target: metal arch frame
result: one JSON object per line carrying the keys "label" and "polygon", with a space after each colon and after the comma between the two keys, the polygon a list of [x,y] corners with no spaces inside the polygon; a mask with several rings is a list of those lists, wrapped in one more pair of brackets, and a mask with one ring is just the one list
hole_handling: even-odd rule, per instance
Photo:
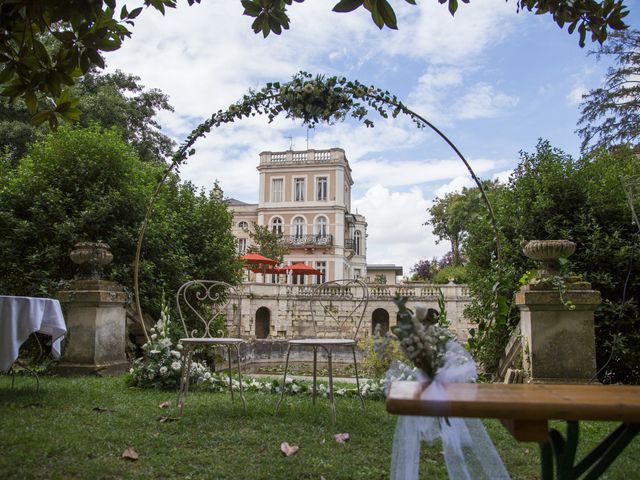
{"label": "metal arch frame", "polygon": [[[209,346],[223,346],[227,349],[229,389],[232,401],[234,402],[232,360],[231,350],[235,349],[241,401],[246,412],[246,403],[243,388],[239,346],[245,341],[239,338],[215,337],[211,336],[210,328],[215,319],[221,314],[226,313],[229,305],[231,305],[233,317],[237,316],[237,324],[238,334],[240,334],[241,308],[241,300],[238,288],[225,282],[209,280],[191,280],[182,285],[176,293],[176,304],[186,337],[180,339],[179,343],[185,346],[185,351],[180,378],[177,400],[177,405],[180,415],[182,415],[189,388],[193,349],[196,345]],[[214,309],[212,316],[207,321],[194,306],[193,302],[188,300],[187,293],[195,289],[200,289],[195,295],[196,302],[210,302],[223,301],[223,307]],[[183,308],[186,304],[190,310],[202,323],[205,329],[201,337],[195,337],[196,330],[189,331],[184,318]],[[216,287],[221,287],[227,295],[226,299],[219,291],[212,291]]]}
{"label": "metal arch frame", "polygon": [[[311,347],[313,351],[313,371],[312,402],[315,406],[317,391],[317,356],[318,348],[323,349],[327,356],[329,379],[329,401],[332,424],[336,425],[336,411],[333,380],[333,346],[350,346],[352,351],[357,391],[363,410],[365,409],[364,399],[361,392],[357,364],[356,349],[356,338],[365,314],[369,299],[367,284],[359,279],[345,279],[325,282],[315,287],[312,291],[309,301],[314,333],[317,333],[313,305],[319,300],[326,315],[326,306],[320,302],[321,292],[333,288],[337,288],[342,292],[351,285],[355,285],[362,290],[362,297],[356,301],[354,308],[349,312],[347,319],[352,318],[357,309],[362,307],[362,312],[357,322],[355,330],[351,339],[342,341],[338,340],[318,337],[309,339],[297,340],[289,340],[285,361],[285,366],[280,397],[276,406],[275,414],[277,414],[284,398],[286,381],[291,350],[293,346],[304,347]],[[340,322],[334,315],[328,315],[335,320],[339,326]],[[346,297],[342,293],[341,298]]]}

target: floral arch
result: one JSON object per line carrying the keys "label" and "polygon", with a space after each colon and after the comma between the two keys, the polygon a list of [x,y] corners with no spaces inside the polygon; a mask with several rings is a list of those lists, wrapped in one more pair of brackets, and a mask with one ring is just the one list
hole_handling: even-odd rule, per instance
{"label": "floral arch", "polygon": [[[295,75],[287,83],[269,82],[259,90],[251,90],[239,101],[231,105],[225,110],[219,110],[196,127],[178,149],[160,180],[151,198],[139,233],[134,264],[134,293],[138,318],[143,319],[139,297],[139,267],[142,243],[159,191],[169,175],[195,153],[194,144],[199,138],[204,137],[214,128],[246,118],[265,114],[271,123],[279,114],[289,118],[301,120],[303,125],[310,127],[323,123],[331,125],[343,120],[349,116],[361,122],[367,127],[375,127],[369,115],[376,114],[383,118],[395,118],[401,114],[407,115],[418,129],[429,128],[445,141],[453,150],[466,167],[480,191],[484,202],[489,212],[493,228],[496,233],[496,257],[500,263],[500,242],[493,209],[482,185],[469,163],[455,145],[442,132],[426,119],[404,105],[395,95],[374,86],[367,86],[358,81],[336,76],[327,77],[316,75],[301,71]],[[140,321],[146,336],[149,339],[144,322]]]}

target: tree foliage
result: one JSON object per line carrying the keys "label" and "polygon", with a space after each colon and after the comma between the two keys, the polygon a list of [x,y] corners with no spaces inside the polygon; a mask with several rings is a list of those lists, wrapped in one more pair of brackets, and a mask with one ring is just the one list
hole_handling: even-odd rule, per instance
{"label": "tree foliage", "polygon": [[439,268],[438,261],[435,257],[431,260],[425,259],[421,259],[413,266],[411,270],[415,274],[412,276],[412,280],[417,281],[431,281],[433,277],[437,272]]}
{"label": "tree foliage", "polygon": [[[520,241],[524,239],[570,239],[577,243],[576,253],[569,258],[569,270],[582,276],[602,293],[603,302],[595,313],[598,368],[603,368],[599,379],[608,382],[640,382],[640,356],[634,346],[640,341],[640,309],[637,304],[640,293],[640,239],[636,227],[632,223],[630,210],[618,176],[640,174],[640,167],[633,152],[625,148],[614,152],[599,151],[577,160],[541,140],[534,153],[522,153],[519,163],[507,185],[492,192],[492,200],[503,240],[503,268],[498,270],[493,259],[493,232],[486,217],[481,215],[468,225],[468,235],[464,242],[464,251],[469,261],[470,286],[474,299],[467,313],[479,324],[472,340],[476,356],[491,370],[504,350],[504,345],[519,318],[517,309],[512,303],[513,294],[519,287],[519,278],[528,270],[537,267],[521,253]],[[613,359],[604,367],[611,354]]]}
{"label": "tree foliage", "polygon": [[[431,224],[433,228],[432,233],[438,237],[437,243],[442,240],[448,240],[451,245],[451,264],[455,266],[462,264],[461,245],[467,233],[467,224],[475,218],[484,207],[479,189],[463,187],[462,192],[449,192],[444,197],[434,199],[434,204],[428,211],[430,218],[426,224]],[[484,182],[483,188],[487,191],[494,187],[493,182]]]}
{"label": "tree foliage", "polygon": [[[628,11],[622,0],[607,0],[599,2],[594,0],[578,0],[571,2],[552,0],[516,0],[517,11],[524,10],[537,14],[551,14],[557,25],[562,29],[566,23],[570,34],[578,29],[580,46],[584,46],[587,34],[591,34],[591,40],[602,42],[607,38],[608,31],[627,28],[623,20]],[[294,0],[242,0],[242,4],[245,9],[244,14],[255,18],[252,27],[255,33],[261,33],[266,37],[271,33],[280,34],[290,26],[290,20],[287,14],[287,8],[292,5]],[[392,5],[386,0],[340,0],[333,8],[334,12],[346,13],[362,8],[368,11],[377,27],[381,29],[385,27],[397,29],[397,19]],[[458,0],[437,0],[442,4],[447,3],[448,10],[453,17],[459,6]],[[416,0],[404,0],[409,4],[416,5]],[[295,0],[297,4],[305,0]],[[462,0],[464,4],[471,0]]]}
{"label": "tree foliage", "polygon": [[[95,124],[89,127],[62,127],[30,147],[28,155],[15,167],[4,157],[0,166],[0,249],[4,260],[0,265],[0,292],[18,295],[51,296],[75,276],[75,267],[69,259],[69,253],[76,242],[100,240],[110,244],[115,259],[107,274],[130,290],[132,282],[132,264],[138,230],[149,198],[163,170],[159,165],[140,161],[135,150],[126,144],[116,129],[103,130]],[[235,282],[239,277],[240,267],[230,229],[232,218],[218,190],[208,194],[172,176],[160,197],[144,248],[142,298],[145,311],[155,316],[159,314],[162,291],[174,292],[182,282],[192,278],[209,278]]]}
{"label": "tree foliage", "polygon": [[[70,95],[69,86],[73,85],[78,77],[88,72],[92,67],[105,68],[103,52],[118,50],[125,39],[131,36],[130,28],[145,7],[151,7],[164,14],[165,10],[176,6],[178,0],[144,0],[143,6],[129,11],[125,3],[114,0],[6,0],[0,3],[0,95],[12,99],[23,98],[35,124],[46,122],[54,128],[61,120],[74,121],[81,117],[77,98]],[[604,42],[609,31],[626,28],[623,18],[629,13],[622,0],[577,0],[570,2],[555,0],[516,0],[517,9],[531,11],[537,14],[551,14],[554,21],[562,28],[566,23],[571,34],[577,27],[582,47],[589,32],[593,41]],[[266,36],[271,32],[279,34],[291,24],[286,10],[295,0],[242,0],[245,14],[255,18],[252,25],[253,30]],[[373,22],[379,27],[398,28],[395,13],[388,0],[340,0],[332,9],[337,12],[349,12],[362,7],[370,12]],[[458,8],[458,0],[438,0],[446,4],[453,15]],[[199,4],[201,0],[187,0],[188,5]],[[416,0],[404,0],[414,5]]]}
{"label": "tree foliage", "polygon": [[253,252],[257,252],[266,257],[276,261],[278,265],[282,262],[285,254],[289,253],[289,249],[283,242],[283,237],[282,233],[271,229],[266,225],[259,225],[254,222],[252,226],[252,230],[249,234],[253,244],[248,251]]}
{"label": "tree foliage", "polygon": [[640,143],[640,30],[627,30],[613,33],[597,53],[598,58],[602,56],[611,57],[617,65],[608,69],[603,86],[590,91],[583,99],[578,133],[582,140],[582,152],[599,148],[609,148],[619,145],[627,145],[636,148]]}
{"label": "tree foliage", "polygon": [[[174,143],[171,139],[160,132],[160,126],[154,118],[160,110],[173,111],[166,95],[157,89],[146,90],[140,83],[138,77],[118,71],[108,74],[101,74],[91,71],[79,79],[72,89],[72,93],[79,101],[78,105],[82,112],[79,123],[85,127],[95,122],[104,128],[115,127],[119,129],[125,141],[135,148],[142,161],[161,162],[171,155]],[[41,139],[48,133],[49,129],[30,123],[30,115],[23,100],[10,101],[0,98],[0,146],[5,147],[14,163],[26,154],[28,146],[36,140]]]}
{"label": "tree foliage", "polygon": [[[144,8],[139,7],[129,11],[125,5],[118,9],[116,0],[8,0],[0,3],[0,84],[0,95],[13,99],[22,97],[36,124],[47,121],[53,128],[61,120],[74,121],[79,119],[78,99],[71,96],[68,87],[74,84],[76,79],[94,67],[104,68],[105,64],[102,53],[119,49],[124,39],[131,35],[130,27]],[[166,7],[176,7],[176,0],[144,0],[144,7],[150,6],[164,13]],[[187,0],[190,5],[200,0]]]}

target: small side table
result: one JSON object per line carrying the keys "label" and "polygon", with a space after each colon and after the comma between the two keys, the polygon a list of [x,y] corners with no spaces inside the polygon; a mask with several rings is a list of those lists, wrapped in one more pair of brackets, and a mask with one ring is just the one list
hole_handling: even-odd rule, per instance
{"label": "small side table", "polygon": [[[61,357],[61,342],[66,334],[67,330],[59,301],[55,299],[0,295],[0,371],[7,372],[11,370],[13,364],[17,361],[20,347],[31,334],[38,332],[52,337],[52,356],[57,359]],[[36,374],[37,381],[39,387],[39,380]]]}

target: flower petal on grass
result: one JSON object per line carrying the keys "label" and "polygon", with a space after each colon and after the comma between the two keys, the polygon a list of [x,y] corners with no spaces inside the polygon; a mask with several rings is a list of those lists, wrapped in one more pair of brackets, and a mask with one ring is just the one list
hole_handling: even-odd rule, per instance
{"label": "flower petal on grass", "polygon": [[96,407],[93,408],[93,411],[100,413],[109,412],[114,412],[114,410],[108,408],[96,406]]}
{"label": "flower petal on grass", "polygon": [[288,457],[293,455],[297,453],[299,449],[299,446],[295,445],[289,445],[288,442],[283,442],[280,447],[280,450]]}
{"label": "flower petal on grass", "polygon": [[159,408],[163,409],[172,407],[171,406],[171,402],[172,401],[168,400],[164,402],[163,401],[160,405],[159,403]]}
{"label": "flower petal on grass", "polygon": [[177,417],[173,417],[165,415],[163,415],[157,418],[160,423],[167,423],[177,421],[180,419]]}
{"label": "flower petal on grass", "polygon": [[132,448],[134,447],[128,447],[123,451],[122,455],[122,458],[132,461],[134,461],[138,460],[139,456],[137,452]]}
{"label": "flower petal on grass", "polygon": [[335,435],[334,436],[334,437],[337,443],[345,443],[349,441],[350,440],[350,436],[349,433],[340,433]]}

